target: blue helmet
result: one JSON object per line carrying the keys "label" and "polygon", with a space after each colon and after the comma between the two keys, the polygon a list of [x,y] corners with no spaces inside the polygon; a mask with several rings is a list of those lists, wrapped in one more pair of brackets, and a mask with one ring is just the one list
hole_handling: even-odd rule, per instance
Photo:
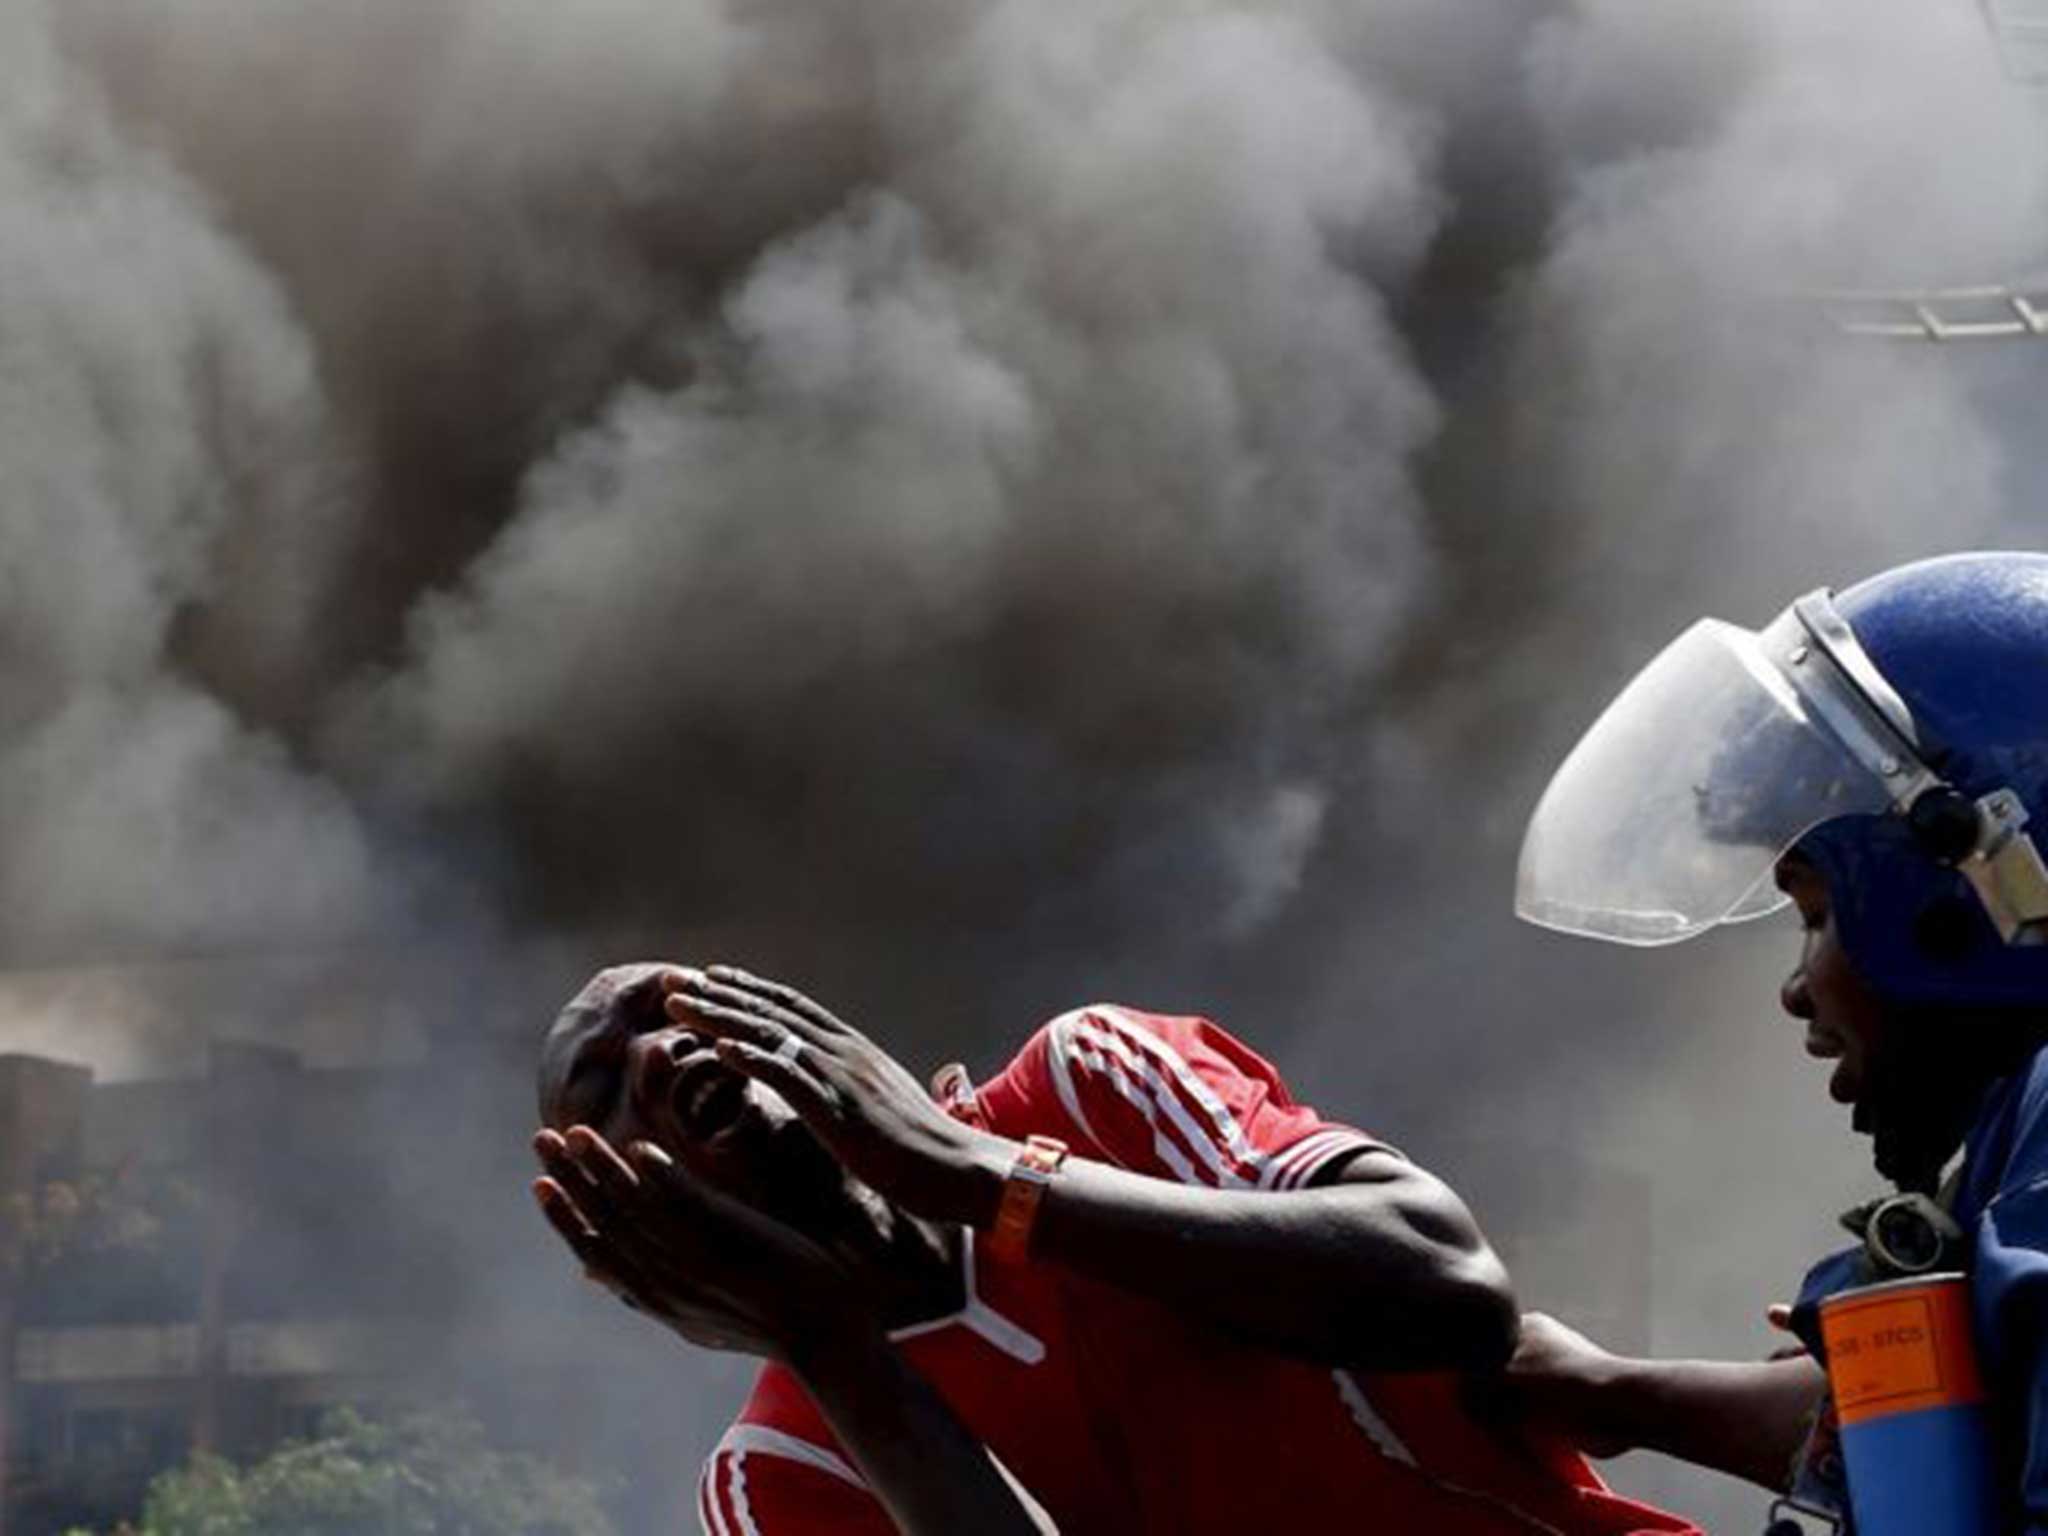
{"label": "blue helmet", "polygon": [[[2025,820],[2048,828],[2048,555],[1984,553],[1925,561],[1881,574],[1842,593],[1835,605],[1864,653],[1905,710],[1919,755],[1949,789],[1928,791],[1903,814],[1845,817],[1816,826],[1796,846],[1826,875],[1840,939],[1859,970],[1885,995],[1904,1001],[1985,1006],[2048,1006],[2048,946],[2040,912],[2009,910],[2028,896],[2003,890],[1993,861],[1976,856],[1975,828],[1964,811],[2003,794],[2018,802],[2012,851],[2024,853]],[[2020,880],[2025,867],[2008,853]]]}
{"label": "blue helmet", "polygon": [[1760,632],[1705,619],[1676,640],[1619,695],[1559,769],[1531,821],[1522,852],[1517,904],[1523,916],[1548,926],[1629,943],[1665,943],[1777,909],[1784,900],[1769,877],[1776,859],[1793,848],[1823,871],[1844,949],[1867,979],[1893,1001],[1956,1006],[2048,1008],[2048,872],[2027,825],[2048,826],[2048,555],[1974,552],[1902,566],[1846,590],[1803,597]]}

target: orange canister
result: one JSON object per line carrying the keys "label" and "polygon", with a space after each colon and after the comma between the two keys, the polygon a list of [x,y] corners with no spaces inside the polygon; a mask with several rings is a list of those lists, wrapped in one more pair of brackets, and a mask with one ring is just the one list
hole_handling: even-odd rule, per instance
{"label": "orange canister", "polygon": [[1820,1303],[1821,1330],[1858,1536],[1992,1536],[1998,1529],[1998,1502],[1986,1395],[1974,1345],[1968,1278],[1960,1273],[1905,1278],[1839,1293]]}

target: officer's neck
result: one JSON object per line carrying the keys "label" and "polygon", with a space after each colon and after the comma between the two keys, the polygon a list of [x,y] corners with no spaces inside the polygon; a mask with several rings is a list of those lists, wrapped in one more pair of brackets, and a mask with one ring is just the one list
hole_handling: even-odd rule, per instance
{"label": "officer's neck", "polygon": [[1870,1089],[1856,1111],[1856,1128],[1872,1135],[1878,1171],[1905,1189],[1934,1194],[1942,1171],[1966,1137],[1992,1084],[2022,1069],[2048,1042],[2048,1017],[2034,1012],[1975,1011],[1938,1013],[1918,1010],[1896,1017],[1886,1051],[1872,1063]]}

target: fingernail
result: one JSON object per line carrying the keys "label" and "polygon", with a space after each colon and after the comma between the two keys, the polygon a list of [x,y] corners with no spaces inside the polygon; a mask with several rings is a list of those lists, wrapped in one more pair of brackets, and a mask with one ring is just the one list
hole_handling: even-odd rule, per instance
{"label": "fingernail", "polygon": [[647,1161],[653,1162],[663,1167],[674,1167],[673,1159],[659,1146],[650,1142],[642,1141],[636,1143],[633,1150],[636,1156]]}

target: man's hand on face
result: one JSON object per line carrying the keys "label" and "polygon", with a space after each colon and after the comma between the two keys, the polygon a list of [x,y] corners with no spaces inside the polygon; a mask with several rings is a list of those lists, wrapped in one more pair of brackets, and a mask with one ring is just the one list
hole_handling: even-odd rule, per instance
{"label": "man's hand on face", "polygon": [[545,1129],[535,1137],[535,1150],[547,1173],[532,1186],[544,1215],[583,1264],[587,1276],[695,1344],[782,1359],[817,1334],[865,1322],[841,1308],[853,1308],[854,1287],[840,1265],[805,1236],[694,1179],[653,1143],[637,1142],[624,1158],[590,1128],[576,1125],[565,1136]]}
{"label": "man's hand on face", "polygon": [[706,971],[674,971],[662,977],[670,1019],[716,1038],[719,1060],[777,1092],[854,1176],[899,1206],[927,1219],[985,1226],[992,1217],[1016,1149],[1013,1144],[968,1126],[944,1112],[910,1073],[869,1039],[799,991],[731,967],[715,966]]}

